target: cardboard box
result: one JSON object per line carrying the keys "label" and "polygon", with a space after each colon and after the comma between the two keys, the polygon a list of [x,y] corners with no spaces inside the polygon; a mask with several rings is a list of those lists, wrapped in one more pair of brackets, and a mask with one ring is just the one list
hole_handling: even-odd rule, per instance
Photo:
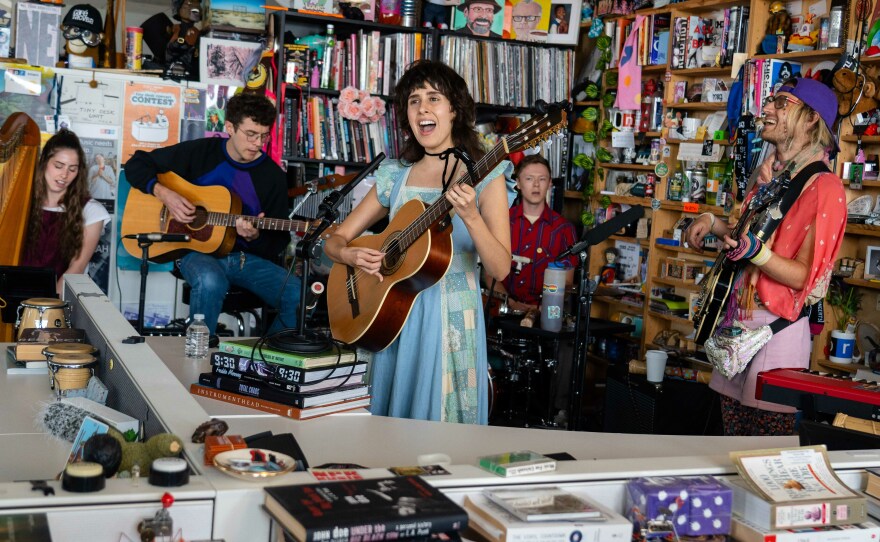
{"label": "cardboard box", "polygon": [[648,521],[666,523],[670,529],[674,528],[678,535],[697,536],[729,534],[731,527],[731,518],[733,491],[712,476],[698,476],[696,477],[658,477],[638,478],[628,481],[626,497],[629,519],[633,521],[637,529]]}
{"label": "cardboard box", "polygon": [[663,267],[663,276],[670,279],[679,280],[684,280],[685,266],[688,262],[682,258],[668,257],[664,260]]}

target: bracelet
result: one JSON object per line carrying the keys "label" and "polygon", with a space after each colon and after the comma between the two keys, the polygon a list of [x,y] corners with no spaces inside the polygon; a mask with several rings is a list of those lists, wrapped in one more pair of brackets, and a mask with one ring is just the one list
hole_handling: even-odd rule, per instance
{"label": "bracelet", "polygon": [[751,263],[759,267],[763,266],[770,260],[773,253],[766,245],[762,245],[762,246],[758,253],[750,259]]}
{"label": "bracelet", "polygon": [[710,222],[709,233],[713,233],[713,229],[716,221],[716,218],[713,213],[707,212],[700,214],[699,218],[703,218],[701,217],[704,216],[708,215],[710,218]]}

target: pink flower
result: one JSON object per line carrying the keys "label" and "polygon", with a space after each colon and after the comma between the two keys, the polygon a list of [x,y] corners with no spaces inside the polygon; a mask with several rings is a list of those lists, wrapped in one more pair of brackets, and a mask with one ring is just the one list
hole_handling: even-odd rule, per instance
{"label": "pink flower", "polygon": [[382,117],[383,116],[378,114],[368,119],[371,123],[379,121]]}
{"label": "pink flower", "polygon": [[367,98],[361,102],[361,110],[363,115],[367,117],[371,117],[375,115],[377,111],[376,106],[375,100],[371,98]]}
{"label": "pink flower", "polygon": [[376,111],[378,115],[384,115],[386,111],[386,105],[384,100],[378,97],[371,97],[374,104]]}
{"label": "pink flower", "polygon": [[348,86],[343,89],[340,93],[340,102],[353,102],[359,99],[359,93],[358,89],[352,86]]}
{"label": "pink flower", "polygon": [[358,120],[361,114],[361,109],[360,105],[356,102],[348,102],[344,104],[340,103],[339,109],[340,113],[344,118],[352,120]]}
{"label": "pink flower", "polygon": [[370,97],[369,93],[363,90],[358,90],[359,94],[358,99],[362,102],[366,100],[366,99]]}

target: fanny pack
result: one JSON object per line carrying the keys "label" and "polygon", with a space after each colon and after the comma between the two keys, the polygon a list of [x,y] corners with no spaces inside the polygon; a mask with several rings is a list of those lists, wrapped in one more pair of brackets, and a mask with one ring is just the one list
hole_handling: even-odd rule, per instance
{"label": "fanny pack", "polygon": [[813,306],[805,306],[796,320],[790,321],[784,318],[778,318],[769,324],[753,329],[748,328],[738,321],[734,321],[732,326],[722,328],[705,342],[704,346],[707,356],[713,367],[729,380],[743,371],[758,352],[767,344],[774,334],[778,333],[790,325],[811,314]]}

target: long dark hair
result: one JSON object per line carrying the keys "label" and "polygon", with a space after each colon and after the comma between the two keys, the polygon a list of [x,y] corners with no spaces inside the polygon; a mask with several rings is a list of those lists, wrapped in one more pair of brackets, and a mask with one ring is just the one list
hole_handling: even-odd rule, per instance
{"label": "long dark hair", "polygon": [[84,231],[83,222],[83,209],[89,198],[85,153],[76,134],[66,129],[61,129],[48,140],[42,151],[34,176],[27,237],[28,241],[28,251],[38,250],[38,241],[42,232],[42,210],[47,193],[45,177],[47,166],[54,155],[63,150],[73,150],[77,154],[79,162],[76,178],[70,183],[59,204],[65,208],[61,222],[59,245],[61,256],[66,265],[77,256],[82,247]]}
{"label": "long dark hair", "polygon": [[412,92],[429,84],[449,100],[455,114],[453,119],[452,138],[455,145],[462,148],[475,160],[486,154],[474,129],[475,119],[475,103],[468,90],[465,80],[450,67],[440,61],[420,60],[412,64],[398,81],[394,90],[394,100],[398,121],[398,126],[405,136],[400,157],[402,161],[412,164],[423,158],[426,150],[418,143],[410,126],[407,115],[408,98]]}

